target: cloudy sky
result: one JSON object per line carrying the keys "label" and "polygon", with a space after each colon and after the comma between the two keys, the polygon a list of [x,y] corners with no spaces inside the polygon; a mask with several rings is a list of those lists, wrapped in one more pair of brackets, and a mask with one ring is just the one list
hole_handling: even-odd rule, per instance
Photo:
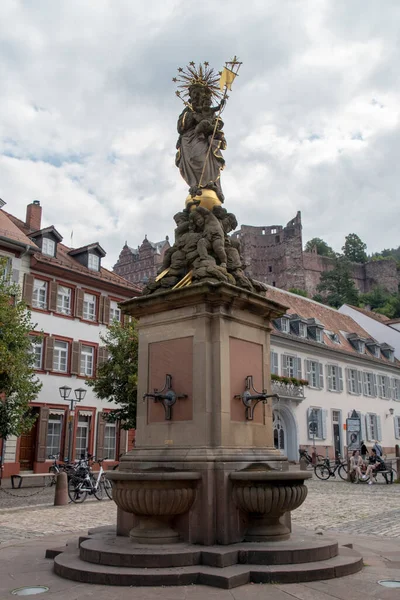
{"label": "cloudy sky", "polygon": [[203,0],[197,3],[180,0],[0,0],[0,197],[7,202],[6,210],[24,219],[26,204],[38,198],[43,206],[44,227],[53,223],[69,245],[72,230],[74,247],[98,240],[107,252],[107,266],[113,266],[126,239],[132,247],[141,243],[146,233],[153,242],[173,233],[172,215],[182,207],[188,190],[174,164],[177,117],[182,108],[171,80],[179,65],[206,60],[218,70],[235,54],[244,62],[224,113],[227,165],[222,177],[227,209],[236,213],[240,224],[259,225],[285,224],[302,210],[304,243],[314,235],[324,238],[339,251],[346,234],[353,231],[365,240],[370,252],[400,245],[398,188],[400,145],[400,52],[399,43],[400,3],[396,0]]}

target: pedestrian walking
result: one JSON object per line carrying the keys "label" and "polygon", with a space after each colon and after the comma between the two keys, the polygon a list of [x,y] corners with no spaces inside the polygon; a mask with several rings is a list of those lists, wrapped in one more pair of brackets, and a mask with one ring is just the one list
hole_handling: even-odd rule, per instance
{"label": "pedestrian walking", "polygon": [[368,450],[366,446],[364,441],[362,439],[361,444],[360,453],[363,461],[365,461],[368,455]]}
{"label": "pedestrian walking", "polygon": [[382,447],[376,439],[374,445],[372,449],[376,451],[376,455],[379,457],[382,457],[383,455],[383,449]]}

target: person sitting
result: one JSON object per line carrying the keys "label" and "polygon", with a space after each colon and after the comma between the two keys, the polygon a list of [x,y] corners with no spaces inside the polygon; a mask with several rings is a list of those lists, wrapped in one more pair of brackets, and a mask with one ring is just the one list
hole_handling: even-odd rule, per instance
{"label": "person sitting", "polygon": [[370,460],[369,458],[370,463],[367,468],[365,475],[361,478],[365,479],[370,476],[369,486],[373,484],[373,478],[379,470],[385,470],[385,465],[383,459],[377,455],[376,449],[372,448],[371,453]]}
{"label": "person sitting", "polygon": [[359,450],[355,450],[352,455],[350,459],[350,475],[351,481],[358,483],[359,479],[363,477],[362,469],[364,465],[363,459],[361,458]]}

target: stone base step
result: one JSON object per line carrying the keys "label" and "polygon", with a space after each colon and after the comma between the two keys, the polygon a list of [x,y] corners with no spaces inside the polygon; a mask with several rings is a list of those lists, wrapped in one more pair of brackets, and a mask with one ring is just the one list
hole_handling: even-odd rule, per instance
{"label": "stone base step", "polygon": [[121,567],[84,562],[77,553],[67,552],[58,555],[54,560],[54,570],[56,574],[67,579],[85,583],[125,586],[169,586],[199,584],[228,589],[249,583],[291,583],[330,579],[352,574],[361,570],[363,565],[361,556],[353,550],[346,548],[340,548],[338,555],[327,560],[297,564],[271,565],[258,565],[238,564],[222,568],[203,565],[197,565],[169,568],[144,568]]}
{"label": "stone base step", "polygon": [[239,564],[280,565],[287,564],[297,564],[322,561],[335,557],[338,553],[338,544],[336,540],[310,535],[295,535],[290,540],[278,542],[237,544],[228,546],[217,546],[205,547],[183,543],[158,546],[159,547],[134,544],[127,537],[109,536],[90,538],[80,542],[80,557],[83,561],[98,564],[113,566],[136,568],[159,568],[182,567],[200,565],[223,568]]}

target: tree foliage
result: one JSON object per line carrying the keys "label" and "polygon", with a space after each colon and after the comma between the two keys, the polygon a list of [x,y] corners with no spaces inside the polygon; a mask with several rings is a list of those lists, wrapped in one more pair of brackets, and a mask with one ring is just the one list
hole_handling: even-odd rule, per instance
{"label": "tree foliage", "polygon": [[110,326],[106,334],[101,338],[108,352],[108,360],[98,367],[95,379],[87,380],[86,383],[100,399],[116,403],[118,408],[104,415],[105,420],[112,422],[119,421],[124,429],[136,428],[137,382],[138,354],[138,336],[135,320],[124,324],[114,321]]}
{"label": "tree foliage", "polygon": [[370,292],[360,295],[360,305],[391,318],[396,318],[400,317],[400,293],[390,293],[381,286],[377,286]]}
{"label": "tree foliage", "polygon": [[321,274],[320,282],[317,287],[318,294],[314,296],[314,300],[327,304],[333,307],[338,308],[345,303],[358,306],[359,297],[359,293],[351,276],[351,268],[349,262],[345,256],[340,255],[336,255],[334,268],[330,271],[326,271]]}
{"label": "tree foliage", "polygon": [[6,274],[6,261],[1,258],[0,263],[0,438],[6,440],[10,435],[18,436],[30,430],[36,417],[31,413],[30,403],[35,400],[42,386],[34,371],[34,359],[29,333],[33,331],[35,327],[31,321],[31,316],[20,296],[19,286],[12,284]]}
{"label": "tree foliage", "polygon": [[367,256],[366,251],[367,245],[360,239],[358,235],[352,233],[347,235],[345,239],[345,243],[342,249],[344,256],[349,260],[353,262],[360,263],[365,263],[367,260]]}
{"label": "tree foliage", "polygon": [[289,290],[288,291],[294,294],[305,297],[308,297],[308,294],[306,290],[299,288],[289,288]]}
{"label": "tree foliage", "polygon": [[315,246],[317,254],[321,256],[325,256],[333,258],[335,257],[335,253],[331,247],[321,238],[315,237],[308,241],[305,246],[305,252],[312,252]]}

